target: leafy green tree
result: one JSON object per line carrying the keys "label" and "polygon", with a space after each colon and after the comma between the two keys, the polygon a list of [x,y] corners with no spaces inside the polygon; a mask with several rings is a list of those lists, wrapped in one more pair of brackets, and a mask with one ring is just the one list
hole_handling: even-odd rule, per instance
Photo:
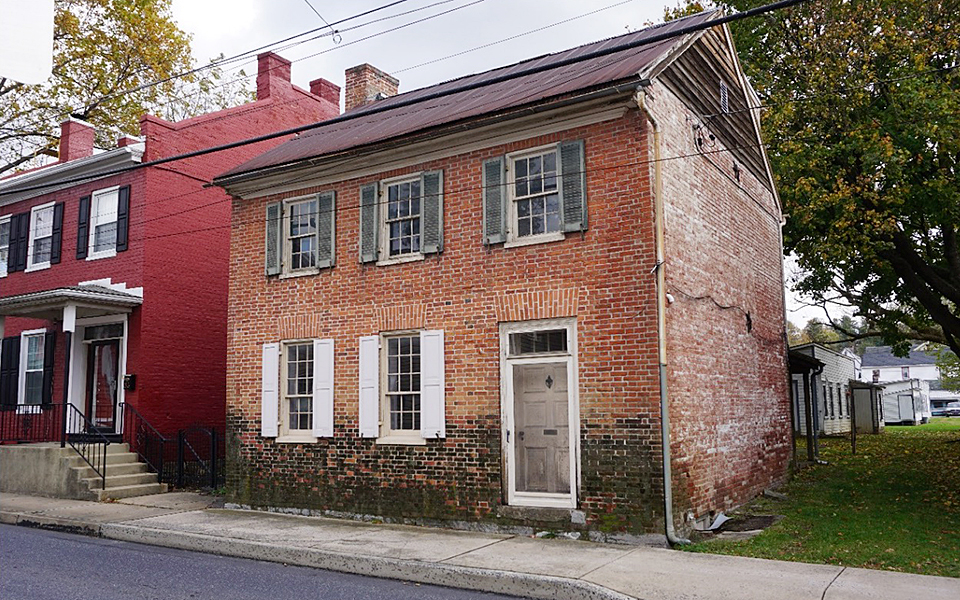
{"label": "leafy green tree", "polygon": [[[762,125],[787,217],[784,250],[795,253],[804,272],[796,288],[822,305],[849,306],[868,325],[865,331],[849,332],[850,337],[880,336],[903,352],[913,339],[942,343],[960,354],[960,176],[960,10],[954,0],[820,0],[730,24],[743,66],[764,102]],[[743,10],[764,4],[767,0],[731,0],[718,3],[729,10]]]}
{"label": "leafy green tree", "polygon": [[[43,156],[55,156],[59,138],[59,123],[71,115],[92,123],[98,128],[98,146],[110,147],[119,132],[137,134],[140,115],[146,112],[167,116],[189,116],[209,109],[211,100],[222,107],[241,103],[250,97],[245,80],[220,83],[224,73],[216,69],[203,71],[185,78],[174,78],[158,85],[139,87],[192,69],[190,36],[179,29],[170,14],[171,0],[56,0],[53,73],[46,83],[35,85],[25,85],[0,77],[0,174],[19,168],[35,167]],[[193,93],[206,88],[206,95]]]}

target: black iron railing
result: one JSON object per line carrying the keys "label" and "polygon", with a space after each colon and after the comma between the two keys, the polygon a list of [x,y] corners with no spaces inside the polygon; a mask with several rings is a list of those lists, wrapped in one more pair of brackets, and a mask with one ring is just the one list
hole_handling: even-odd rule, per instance
{"label": "black iron railing", "polygon": [[110,442],[108,438],[98,431],[94,425],[74,406],[70,404],[65,404],[67,411],[65,422],[65,431],[62,432],[65,442],[71,446],[102,480],[102,489],[106,489],[106,478],[107,452]]}
{"label": "black iron railing", "polygon": [[62,439],[62,426],[64,411],[62,404],[44,404],[40,405],[30,405],[4,406],[0,413],[0,443],[8,444],[19,443],[58,442]]}
{"label": "black iron railing", "polygon": [[129,446],[130,451],[135,452],[142,461],[153,471],[157,473],[159,482],[164,483],[165,452],[169,444],[169,440],[147,421],[133,406],[126,403],[120,403],[119,407],[122,420],[123,439]]}

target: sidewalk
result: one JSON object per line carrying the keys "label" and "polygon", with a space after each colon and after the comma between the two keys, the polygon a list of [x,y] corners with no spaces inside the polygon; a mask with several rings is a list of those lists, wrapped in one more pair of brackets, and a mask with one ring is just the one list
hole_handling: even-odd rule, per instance
{"label": "sidewalk", "polygon": [[640,598],[644,600],[746,600],[751,599],[806,600],[918,600],[960,599],[960,579],[944,578],[860,569],[680,552],[663,549],[466,532],[213,508],[213,498],[187,493],[172,493],[101,503],[0,494],[0,523],[50,528],[120,540],[374,576],[536,598]]}

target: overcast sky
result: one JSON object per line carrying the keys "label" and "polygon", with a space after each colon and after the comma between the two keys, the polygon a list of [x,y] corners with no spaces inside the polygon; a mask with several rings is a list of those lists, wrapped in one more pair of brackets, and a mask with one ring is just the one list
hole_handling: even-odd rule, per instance
{"label": "overcast sky", "polygon": [[[399,78],[402,92],[625,33],[662,20],[664,6],[677,6],[678,0],[409,0],[396,6],[337,26],[337,30],[370,23],[355,30],[340,32],[338,44],[330,35],[278,51],[292,62],[293,83],[305,88],[311,80],[322,77],[342,86],[344,69],[367,62]],[[193,35],[192,51],[201,64],[222,53],[228,57],[325,25],[305,0],[173,0],[173,15],[181,29]],[[329,24],[389,3],[391,0],[356,0],[352,1],[308,0]],[[805,308],[788,293],[788,318],[801,326],[811,317],[823,317],[820,309]],[[241,65],[250,76],[256,73],[255,60]],[[363,38],[409,24],[409,26],[367,39]],[[786,277],[796,268],[788,260]],[[313,38],[326,30],[297,40]],[[475,47],[496,44],[465,53]],[[439,60],[457,53],[462,55]]]}

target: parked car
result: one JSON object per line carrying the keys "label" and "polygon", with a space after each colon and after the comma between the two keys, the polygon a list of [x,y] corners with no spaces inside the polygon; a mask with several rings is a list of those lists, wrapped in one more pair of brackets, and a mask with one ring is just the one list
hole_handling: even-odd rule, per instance
{"label": "parked car", "polygon": [[955,417],[960,417],[960,401],[955,401],[947,404],[944,411],[944,416]]}

